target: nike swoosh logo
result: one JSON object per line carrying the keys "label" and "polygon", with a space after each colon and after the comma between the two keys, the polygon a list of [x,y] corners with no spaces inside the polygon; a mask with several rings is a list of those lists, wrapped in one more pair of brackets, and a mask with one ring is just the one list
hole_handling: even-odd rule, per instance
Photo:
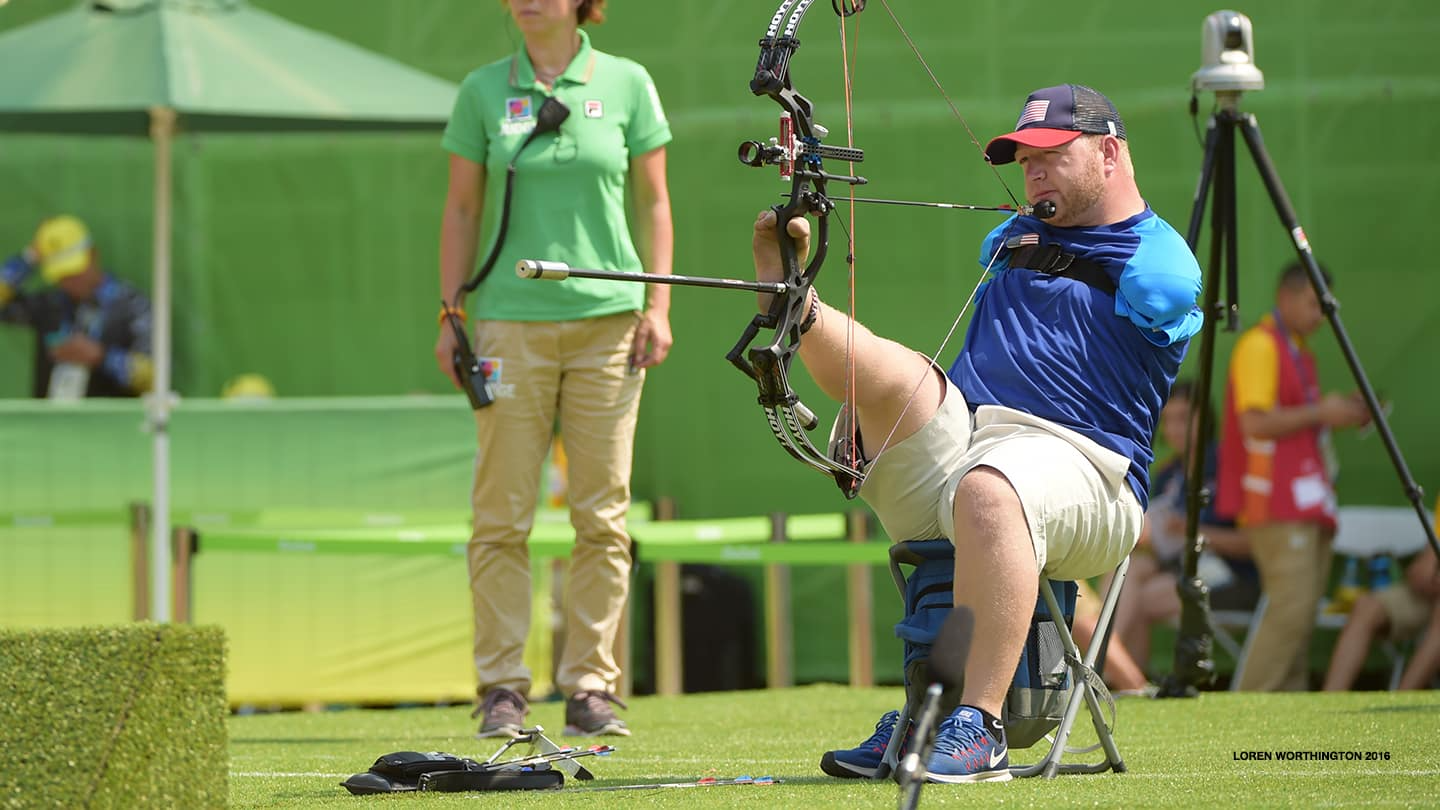
{"label": "nike swoosh logo", "polygon": [[1007,749],[1000,749],[997,751],[992,751],[989,758],[989,767],[993,769],[1007,756]]}

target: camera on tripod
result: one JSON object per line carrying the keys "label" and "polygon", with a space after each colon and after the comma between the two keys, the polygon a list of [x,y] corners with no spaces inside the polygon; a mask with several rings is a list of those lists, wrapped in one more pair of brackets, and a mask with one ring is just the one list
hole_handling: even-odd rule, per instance
{"label": "camera on tripod", "polygon": [[1196,91],[1234,92],[1264,89],[1263,73],[1254,65],[1252,26],[1248,17],[1236,11],[1224,10],[1209,15],[1204,22],[1202,40],[1202,56],[1203,66],[1192,75],[1192,85]]}
{"label": "camera on tripod", "polygon": [[[1216,91],[1216,104],[1206,129],[1204,152],[1186,241],[1193,252],[1198,246],[1208,201],[1211,209],[1211,239],[1202,310],[1206,315],[1200,336],[1197,381],[1191,396],[1200,417],[1194,433],[1204,436],[1210,428],[1208,410],[1202,405],[1210,403],[1217,321],[1227,316],[1232,332],[1238,325],[1238,264],[1239,250],[1235,171],[1237,133],[1242,136],[1274,208],[1304,268],[1406,493],[1434,552],[1440,555],[1440,546],[1420,498],[1422,491],[1411,475],[1385,420],[1384,412],[1338,316],[1339,307],[1265,146],[1255,116],[1240,110],[1241,91],[1264,89],[1263,74],[1254,66],[1252,32],[1249,19],[1236,11],[1219,11],[1206,18],[1202,30],[1203,67],[1192,75],[1192,115],[1196,112],[1195,94],[1202,90]],[[1202,454],[1192,454],[1188,472],[1186,552],[1182,571],[1185,582],[1199,585],[1181,587],[1181,631],[1176,641],[1174,667],[1161,690],[1165,696],[1187,695],[1212,678],[1215,664],[1210,660],[1209,609],[1203,584],[1197,577],[1198,556],[1202,547],[1197,530],[1202,497]],[[1222,303],[1218,295],[1224,279],[1227,299]]]}

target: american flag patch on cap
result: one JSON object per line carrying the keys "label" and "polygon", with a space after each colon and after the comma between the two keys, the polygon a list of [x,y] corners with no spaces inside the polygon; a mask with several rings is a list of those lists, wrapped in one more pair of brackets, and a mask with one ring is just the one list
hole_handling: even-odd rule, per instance
{"label": "american flag patch on cap", "polygon": [[1023,109],[1015,128],[1020,129],[1029,124],[1043,121],[1048,113],[1049,100],[1037,99],[1028,102]]}

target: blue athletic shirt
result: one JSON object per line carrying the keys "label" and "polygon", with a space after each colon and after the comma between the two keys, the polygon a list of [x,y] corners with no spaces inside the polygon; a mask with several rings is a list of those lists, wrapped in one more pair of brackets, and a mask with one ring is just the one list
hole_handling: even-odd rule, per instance
{"label": "blue athletic shirt", "polygon": [[[972,410],[983,405],[1001,405],[1037,416],[1075,431],[1130,460],[1127,478],[1142,506],[1147,506],[1153,435],[1190,338],[1200,330],[1203,315],[1196,305],[1202,282],[1200,268],[1183,237],[1149,208],[1119,223],[1099,227],[1055,228],[1034,217],[1014,216],[992,231],[984,241],[979,262],[992,270],[981,288],[963,347],[948,373]],[[1034,233],[1042,244],[1058,244],[1065,251],[1098,264],[1117,285],[1114,296],[1075,279],[1009,267],[1010,250],[1003,246],[1021,235]]]}

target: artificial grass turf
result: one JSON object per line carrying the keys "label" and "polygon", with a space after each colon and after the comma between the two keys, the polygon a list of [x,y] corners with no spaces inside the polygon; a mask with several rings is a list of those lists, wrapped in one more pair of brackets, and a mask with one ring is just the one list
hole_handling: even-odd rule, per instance
{"label": "artificial grass turf", "polygon": [[202,808],[224,806],[227,794],[223,631],[217,627],[139,623],[119,626],[0,631],[0,807],[74,807],[97,808],[166,807]]}
{"label": "artificial grass turf", "polygon": [[[390,796],[352,796],[338,785],[346,776],[366,770],[377,756],[397,750],[442,751],[483,760],[500,747],[498,740],[475,740],[468,707],[271,714],[229,718],[232,808],[388,807],[668,807],[691,808],[766,807],[805,808],[894,807],[898,794],[894,783],[831,779],[817,769],[823,750],[863,741],[877,718],[900,698],[899,688],[856,689],[823,685],[792,689],[635,698],[623,715],[636,731],[631,738],[565,739],[576,746],[608,741],[618,749],[608,757],[582,760],[600,778],[594,783],[568,781],[562,790],[536,793],[407,794]],[[1440,785],[1440,693],[1206,694],[1187,700],[1121,699],[1116,739],[1128,773],[1018,780],[1003,784],[927,785],[920,800],[923,807],[964,805],[1146,807],[1418,807],[1435,806]],[[780,785],[583,793],[583,786],[740,776],[776,776]],[[1238,761],[1245,751],[1376,752],[1390,759],[1347,761]],[[538,703],[528,719],[558,733],[563,726],[563,704]],[[1012,765],[1032,761],[1040,754],[1040,748],[1012,752]]]}

